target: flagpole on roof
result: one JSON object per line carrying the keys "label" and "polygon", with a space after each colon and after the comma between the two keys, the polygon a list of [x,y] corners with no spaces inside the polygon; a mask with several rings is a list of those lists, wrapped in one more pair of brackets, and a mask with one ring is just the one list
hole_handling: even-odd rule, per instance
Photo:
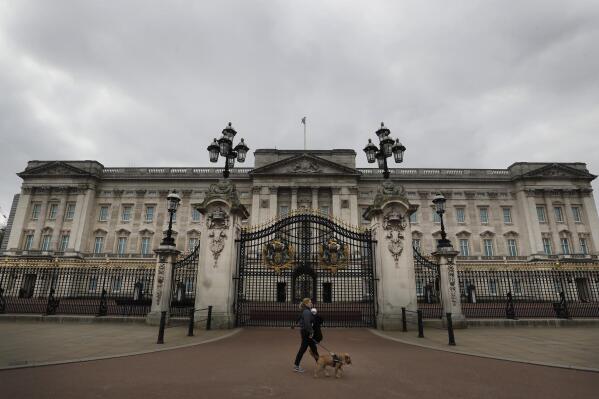
{"label": "flagpole on roof", "polygon": [[304,152],[307,148],[306,141],[306,117],[304,116],[301,121],[301,122],[304,126]]}

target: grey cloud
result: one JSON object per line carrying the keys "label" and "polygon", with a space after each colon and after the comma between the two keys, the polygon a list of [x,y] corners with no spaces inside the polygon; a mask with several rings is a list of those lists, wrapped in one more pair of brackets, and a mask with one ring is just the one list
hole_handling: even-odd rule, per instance
{"label": "grey cloud", "polygon": [[31,159],[96,159],[106,165],[207,165],[206,145],[231,120],[252,148],[302,148],[301,116],[308,116],[309,145],[313,148],[349,147],[359,151],[358,164],[366,166],[361,150],[382,119],[408,148],[405,167],[505,167],[516,161],[585,161],[592,172],[599,173],[597,128],[599,111],[599,57],[594,50],[599,39],[599,4],[584,1],[454,2],[301,2],[241,1],[205,2],[89,2],[70,1],[36,2],[6,2],[0,9],[0,139],[1,147],[0,206],[7,212],[13,194],[19,191],[19,180],[15,175]]}

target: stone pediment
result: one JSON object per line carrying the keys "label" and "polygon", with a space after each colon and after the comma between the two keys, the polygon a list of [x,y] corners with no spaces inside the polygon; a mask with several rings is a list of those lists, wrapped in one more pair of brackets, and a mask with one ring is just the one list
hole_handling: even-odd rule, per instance
{"label": "stone pediment", "polygon": [[355,176],[361,174],[356,169],[347,167],[331,161],[309,154],[302,154],[275,162],[255,169],[250,172],[251,175],[314,175],[350,175]]}
{"label": "stone pediment", "polygon": [[[20,178],[33,177],[84,177],[95,176],[95,170],[87,170],[64,161],[49,161],[47,162],[37,162],[32,165],[31,162],[24,171],[17,174]],[[80,161],[75,163],[81,163]]]}
{"label": "stone pediment", "polygon": [[590,179],[594,179],[596,176],[586,171],[574,168],[570,166],[562,164],[553,163],[528,172],[522,175],[522,178],[561,178],[568,179],[577,178]]}

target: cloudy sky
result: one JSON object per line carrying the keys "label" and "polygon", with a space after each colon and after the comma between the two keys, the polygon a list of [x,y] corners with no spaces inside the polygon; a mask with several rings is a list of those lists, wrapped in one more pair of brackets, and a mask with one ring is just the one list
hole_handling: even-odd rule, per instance
{"label": "cloudy sky", "polygon": [[206,147],[230,120],[252,148],[302,148],[301,116],[308,116],[309,148],[352,148],[358,151],[358,166],[367,166],[361,149],[382,120],[407,147],[404,167],[449,167],[504,168],[516,161],[586,161],[592,173],[599,174],[599,1],[371,1],[161,1],[6,1],[0,3],[0,208],[7,215],[14,194],[19,191],[20,180],[16,175],[31,159],[95,159],[107,166],[208,166]]}

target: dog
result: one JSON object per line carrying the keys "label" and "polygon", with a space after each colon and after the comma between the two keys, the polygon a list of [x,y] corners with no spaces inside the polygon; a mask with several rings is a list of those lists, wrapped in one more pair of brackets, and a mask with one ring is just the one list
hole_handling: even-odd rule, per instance
{"label": "dog", "polygon": [[336,355],[334,354],[329,355],[327,354],[320,355],[317,361],[316,367],[315,369],[314,378],[318,378],[320,370],[324,370],[325,376],[330,376],[326,368],[327,366],[331,367],[335,369],[335,377],[340,378],[343,373],[342,366],[352,364],[350,355],[347,353],[341,353]]}

